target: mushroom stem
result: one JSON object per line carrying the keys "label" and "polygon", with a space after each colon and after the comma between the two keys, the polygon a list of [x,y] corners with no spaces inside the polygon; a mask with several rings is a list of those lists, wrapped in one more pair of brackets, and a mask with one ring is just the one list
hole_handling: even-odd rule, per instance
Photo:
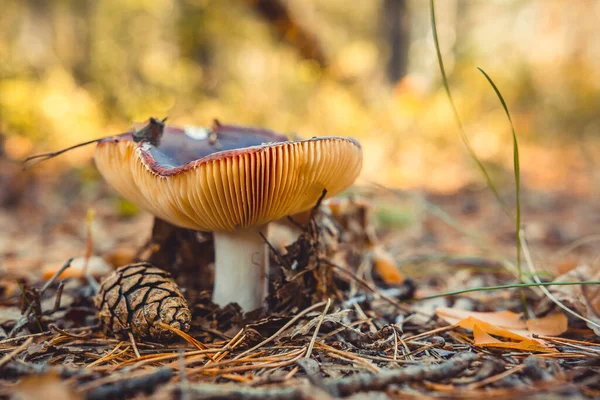
{"label": "mushroom stem", "polygon": [[250,311],[261,307],[266,296],[268,288],[268,279],[269,257],[266,245],[258,232],[262,232],[266,237],[267,233],[267,225],[263,225],[233,232],[214,232],[215,260],[215,274],[213,294],[213,302],[221,306],[234,302],[238,303],[244,311]]}

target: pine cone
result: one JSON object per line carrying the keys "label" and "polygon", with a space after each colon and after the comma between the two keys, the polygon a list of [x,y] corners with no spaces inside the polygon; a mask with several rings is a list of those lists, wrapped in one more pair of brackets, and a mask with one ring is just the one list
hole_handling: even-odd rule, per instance
{"label": "pine cone", "polygon": [[135,337],[140,339],[149,338],[157,340],[165,340],[173,337],[173,332],[158,325],[158,321],[187,332],[190,327],[191,314],[184,298],[170,274],[145,262],[141,262],[120,267],[102,281],[99,291],[95,298],[95,304],[99,312],[100,322],[105,331],[114,333],[119,336],[125,336],[129,330]]}

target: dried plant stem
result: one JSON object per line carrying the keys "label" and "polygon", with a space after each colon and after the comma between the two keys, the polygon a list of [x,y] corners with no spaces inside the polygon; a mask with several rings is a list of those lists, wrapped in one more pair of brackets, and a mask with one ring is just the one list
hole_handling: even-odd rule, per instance
{"label": "dried plant stem", "polygon": [[92,333],[92,331],[80,333],[80,334],[71,333],[59,328],[53,324],[49,324],[48,326],[50,330],[70,338],[83,339],[90,337]]}
{"label": "dried plant stem", "polygon": [[1,359],[0,360],[0,368],[1,368],[6,364],[14,357],[29,347],[29,345],[33,342],[33,338],[29,338],[22,344],[7,354]]}
{"label": "dried plant stem", "polygon": [[[63,265],[43,286],[39,293],[40,297],[44,294],[49,287],[55,282],[66,269],[70,267],[73,258],[69,258]],[[31,303],[25,311],[22,317],[8,334],[8,338],[11,338],[19,332],[23,326],[27,323],[29,315],[33,309],[35,303]]]}
{"label": "dried plant stem", "polygon": [[137,360],[138,358],[138,361],[141,357],[141,356],[137,347],[137,345],[134,337],[132,333],[129,330],[128,334],[130,341],[131,344],[135,354]]}
{"label": "dried plant stem", "polygon": [[272,341],[276,338],[305,315],[314,310],[326,305],[326,302],[323,301],[315,304],[307,308],[299,313],[276,332],[271,336],[255,346],[238,355],[233,359],[239,359],[247,355],[260,348],[266,344]]}
{"label": "dried plant stem", "polygon": [[316,327],[309,345],[305,358],[309,358],[311,357],[313,348],[319,332],[321,326],[329,309],[331,305],[331,299],[328,299],[325,307]]}

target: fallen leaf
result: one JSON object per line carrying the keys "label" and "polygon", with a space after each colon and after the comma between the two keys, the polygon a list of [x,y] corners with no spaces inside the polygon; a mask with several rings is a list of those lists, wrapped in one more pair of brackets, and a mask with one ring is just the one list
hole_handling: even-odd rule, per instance
{"label": "fallen leaf", "polygon": [[501,341],[493,337],[484,331],[479,325],[475,324],[473,328],[474,344],[476,345],[480,345],[496,343],[501,343]]}
{"label": "fallen leaf", "polygon": [[[454,308],[440,307],[436,310],[436,314],[450,324],[473,331],[475,345],[498,348],[505,348],[523,351],[546,352],[556,352],[553,348],[545,346],[545,341],[531,338],[534,333],[545,332],[557,332],[561,333],[565,331],[567,322],[563,314],[557,314],[537,320],[532,320],[525,322],[521,320],[521,314],[514,313],[509,311],[493,312],[475,312]],[[500,341],[497,337],[507,339],[510,341]]]}
{"label": "fallen leaf", "polygon": [[542,318],[536,319],[531,319],[526,321],[527,328],[531,333],[544,336],[557,336],[563,333],[567,330],[568,326],[568,319],[564,314],[559,312]]}
{"label": "fallen leaf", "polygon": [[481,329],[490,334],[512,340],[519,341],[530,339],[526,336],[528,331],[522,330],[511,330],[491,324],[485,321],[477,319],[473,317],[468,317],[463,320],[456,323],[458,326],[467,329],[474,330],[476,324]]}
{"label": "fallen leaf", "polygon": [[373,248],[373,258],[372,256],[374,270],[387,285],[397,285],[401,284],[405,281],[405,277],[399,270],[392,256],[380,246],[378,245]]}
{"label": "fallen leaf", "polygon": [[436,313],[439,317],[445,320],[450,324],[455,324],[462,320],[470,317],[504,328],[514,330],[526,330],[525,322],[521,318],[522,314],[514,313],[510,311],[490,312],[477,312],[455,308],[445,307],[438,307]]}
{"label": "fallen leaf", "polygon": [[498,348],[532,352],[538,352],[545,353],[558,351],[556,349],[546,346],[533,339],[527,339],[517,342],[504,342],[495,338],[489,334],[479,325],[475,324],[473,328],[474,341],[474,345],[487,348]]}

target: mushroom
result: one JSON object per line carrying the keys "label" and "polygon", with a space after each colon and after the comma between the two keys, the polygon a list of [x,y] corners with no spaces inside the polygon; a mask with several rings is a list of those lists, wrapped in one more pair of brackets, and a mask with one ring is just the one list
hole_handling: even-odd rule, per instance
{"label": "mushroom", "polygon": [[266,244],[260,234],[266,236],[269,222],[310,209],[317,201],[325,188],[328,198],[349,187],[357,177],[362,165],[362,150],[357,140],[339,137],[322,137],[290,142],[285,136],[267,130],[220,124],[216,122],[211,129],[191,128],[181,129],[164,125],[162,121],[152,119],[143,129],[100,140],[95,150],[95,162],[101,174],[121,195],[158,217],[176,226],[214,233],[215,257],[215,273],[213,301],[221,306],[236,301],[246,312],[261,307],[267,294],[269,259]]}

